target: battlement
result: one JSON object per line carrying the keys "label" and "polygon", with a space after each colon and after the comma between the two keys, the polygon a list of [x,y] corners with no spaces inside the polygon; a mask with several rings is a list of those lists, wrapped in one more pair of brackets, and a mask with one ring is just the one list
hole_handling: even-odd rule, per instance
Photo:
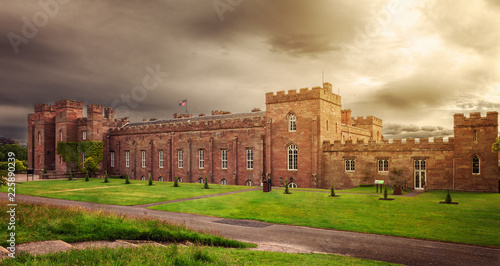
{"label": "battlement", "polygon": [[94,104],[90,104],[88,105],[87,106],[87,118],[90,120],[102,120],[103,116],[103,107],[102,105]]}
{"label": "battlement", "polygon": [[76,121],[78,126],[83,126],[87,125],[87,123],[88,119],[86,118],[78,118]]}
{"label": "battlement", "polygon": [[279,91],[275,93],[273,92],[266,93],[266,104],[271,104],[289,102],[309,100],[320,99],[325,100],[337,105],[341,106],[341,98],[339,95],[332,93],[332,85],[328,83],[324,83],[322,88],[318,86],[310,89],[308,88],[303,88],[298,91],[297,90]]}
{"label": "battlement", "polygon": [[104,107],[104,117],[108,119],[109,120],[114,120],[115,118],[115,109],[110,107],[106,107],[105,109]]}
{"label": "battlement", "polygon": [[366,117],[357,117],[352,119],[352,123],[354,126],[367,125],[375,125],[382,126],[382,119],[377,118],[372,116],[368,116]]}
{"label": "battlement", "polygon": [[56,105],[55,103],[56,109],[68,108],[83,109],[83,102],[74,100],[59,100],[61,101],[56,101]]}
{"label": "battlement", "polygon": [[157,121],[138,123],[134,123],[121,128],[114,128],[110,129],[110,134],[113,135],[148,134],[159,133],[174,132],[195,131],[210,130],[231,129],[246,128],[265,127],[266,123],[264,111],[259,114],[255,113],[243,114],[243,116],[236,117],[212,116],[198,117],[190,119],[183,119],[183,121],[177,121],[173,120],[165,121]]}
{"label": "battlement", "polygon": [[190,118],[194,116],[191,114],[182,114],[174,113],[173,116],[174,120],[175,119]]}
{"label": "battlement", "polygon": [[35,106],[35,112],[55,112],[55,107],[54,105],[44,104],[38,104],[36,105]]}
{"label": "battlement", "polygon": [[454,123],[455,127],[462,127],[485,126],[497,126],[498,124],[498,112],[487,112],[486,117],[482,117],[480,113],[470,113],[469,118],[468,118],[462,113],[460,113],[454,114]]}
{"label": "battlement", "polygon": [[231,114],[231,112],[227,111],[217,110],[213,110],[212,112],[211,110],[211,115],[222,115]]}
{"label": "battlement", "polygon": [[414,139],[416,138],[400,139],[385,139],[378,143],[374,140],[365,141],[363,140],[358,140],[355,142],[349,140],[344,143],[336,139],[333,144],[329,141],[323,141],[323,152],[333,152],[372,151],[406,151],[429,150],[437,150],[450,151],[454,150],[454,138],[450,137],[446,142],[442,137],[435,137],[430,139],[426,138]]}

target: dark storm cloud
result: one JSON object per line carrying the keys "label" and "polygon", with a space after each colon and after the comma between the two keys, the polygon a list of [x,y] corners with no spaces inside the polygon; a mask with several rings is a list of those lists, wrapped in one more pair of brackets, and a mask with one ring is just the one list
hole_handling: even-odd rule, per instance
{"label": "dark storm cloud", "polygon": [[453,130],[449,129],[446,129],[442,127],[430,126],[422,126],[398,124],[385,124],[383,130],[384,138],[418,138],[441,137],[449,137],[453,136]]}

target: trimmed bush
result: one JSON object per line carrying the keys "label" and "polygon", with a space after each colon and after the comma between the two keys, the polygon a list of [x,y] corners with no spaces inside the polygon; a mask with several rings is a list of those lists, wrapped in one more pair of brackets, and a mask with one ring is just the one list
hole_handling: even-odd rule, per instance
{"label": "trimmed bush", "polygon": [[89,176],[88,172],[86,172],[85,179],[86,182],[89,181]]}
{"label": "trimmed bush", "polygon": [[178,178],[174,176],[174,182],[173,187],[179,187]]}
{"label": "trimmed bush", "polygon": [[71,169],[68,177],[68,180],[71,181],[73,180],[73,176],[72,171]]}
{"label": "trimmed bush", "polygon": [[388,194],[387,189],[387,185],[385,181],[384,183],[384,192],[383,196],[384,194],[384,199],[387,200]]}
{"label": "trimmed bush", "polygon": [[335,195],[333,181],[331,183],[331,195],[329,196],[334,197],[337,195]]}
{"label": "trimmed bush", "polygon": [[209,189],[208,178],[206,177],[205,176],[204,189]]}
{"label": "trimmed bush", "polygon": [[289,190],[288,181],[289,180],[285,180],[285,190],[284,194],[292,194]]}
{"label": "trimmed bush", "polygon": [[449,189],[447,186],[447,194],[445,199],[445,203],[450,204],[452,203],[452,200]]}
{"label": "trimmed bush", "polygon": [[130,184],[129,176],[127,172],[126,174],[125,180],[125,184]]}
{"label": "trimmed bush", "polygon": [[107,171],[106,170],[105,175],[104,183],[109,183]]}
{"label": "trimmed bush", "polygon": [[43,174],[47,174],[47,170],[45,166],[43,169]]}
{"label": "trimmed bush", "polygon": [[151,186],[153,185],[153,181],[152,176],[153,175],[149,174],[149,180],[148,185]]}

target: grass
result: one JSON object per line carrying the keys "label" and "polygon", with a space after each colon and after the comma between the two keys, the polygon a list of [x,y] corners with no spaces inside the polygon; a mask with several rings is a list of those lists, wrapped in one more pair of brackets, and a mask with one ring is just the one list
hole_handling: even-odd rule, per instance
{"label": "grass", "polygon": [[[60,207],[45,205],[23,203],[18,205],[16,209],[16,219],[15,230],[16,244],[47,240],[62,240],[70,243],[74,242],[121,239],[134,240],[146,240],[174,242],[188,241],[205,245],[232,247],[247,247],[256,245],[239,242],[204,233],[200,233],[189,230],[182,226],[176,225],[161,221],[143,218],[139,219],[115,215],[99,211],[91,211],[80,208],[71,207]],[[7,247],[8,221],[8,215],[0,215],[0,230],[1,234],[0,245]],[[3,200],[0,204],[0,213],[7,213],[7,202]]]}
{"label": "grass", "polygon": [[[334,187],[336,193],[342,194],[343,193],[367,194],[377,194],[384,195],[383,194],[379,187],[379,192],[377,193],[376,186],[371,186],[373,187],[359,187],[348,189],[342,189],[344,190],[336,189]],[[293,188],[295,189],[291,189],[291,191],[310,191],[321,192],[330,193],[330,189],[321,189],[301,188]],[[393,194],[393,189],[390,187],[388,187],[388,194]],[[404,194],[407,192],[403,191],[401,192]]]}
{"label": "grass", "polygon": [[2,262],[5,265],[121,265],[249,265],[247,264],[256,265],[395,265],[387,263],[335,255],[319,254],[291,254],[235,249],[227,249],[211,247],[201,247],[197,246],[185,247],[179,247],[175,245],[171,245],[166,247],[156,247],[149,245],[136,248],[130,248],[75,250],[59,253],[37,256],[27,254],[23,254],[14,259],[8,259]]}
{"label": "grass", "polygon": [[284,195],[282,190],[274,190],[270,193],[255,191],[218,197],[155,206],[149,208],[160,210],[208,215],[236,219],[249,219],[275,223],[307,226],[414,238],[500,247],[500,194],[452,192],[453,201],[461,203],[457,205],[438,204],[446,197],[446,191],[435,191],[424,193],[416,197],[398,197],[393,201],[381,201],[379,195],[342,194],[339,198],[330,198],[327,193],[306,192],[293,189],[291,195]]}
{"label": "grass", "polygon": [[[181,183],[180,187],[174,188],[172,182],[154,182],[152,186],[148,186],[148,181],[130,180],[131,184],[124,184],[124,179],[109,179],[109,183],[103,183],[103,179],[99,179],[91,178],[89,182],[81,179],[71,181],[67,180],[59,180],[28,182],[21,182],[16,184],[16,193],[21,194],[53,198],[108,204],[129,206],[187,198],[228,192],[248,189],[251,187],[210,184],[210,189],[203,189],[204,184],[194,183]],[[3,187],[0,192],[7,192],[7,187]]]}

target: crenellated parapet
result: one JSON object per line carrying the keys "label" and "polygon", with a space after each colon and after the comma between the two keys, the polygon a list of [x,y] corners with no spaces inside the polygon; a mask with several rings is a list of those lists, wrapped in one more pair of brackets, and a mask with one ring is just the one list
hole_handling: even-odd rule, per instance
{"label": "crenellated parapet", "polygon": [[55,107],[54,105],[44,104],[38,104],[36,105],[35,106],[35,111],[36,113],[43,112],[55,112]]}
{"label": "crenellated parapet", "polygon": [[265,127],[266,123],[265,116],[265,112],[263,112],[258,115],[251,115],[251,114],[241,117],[232,118],[205,116],[207,117],[200,117],[189,119],[182,119],[182,121],[175,121],[180,119],[164,121],[160,121],[137,123],[132,123],[124,127],[118,128],[111,128],[109,132],[110,135],[124,135],[143,134],[158,133],[175,132],[198,131],[205,131],[227,129],[235,129],[248,128]]}
{"label": "crenellated parapet", "polygon": [[454,127],[466,127],[489,126],[498,126],[498,112],[487,112],[486,117],[482,117],[480,113],[470,113],[469,117],[467,118],[463,113],[459,113],[454,115]]}
{"label": "crenellated parapet", "polygon": [[446,142],[442,137],[436,137],[432,140],[428,138],[413,139],[415,138],[401,139],[385,139],[378,143],[374,140],[364,141],[359,139],[355,142],[348,140],[343,143],[337,140],[332,144],[330,141],[323,141],[323,152],[355,152],[362,151],[366,152],[375,151],[387,151],[391,152],[431,150],[437,150],[450,151],[454,150],[454,138],[450,137]]}
{"label": "crenellated parapet", "polygon": [[70,108],[79,109],[83,109],[83,103],[82,101],[72,100],[59,100],[61,101],[56,101],[55,106],[56,109]]}
{"label": "crenellated parapet", "polygon": [[304,88],[300,89],[299,91],[295,90],[282,91],[266,93],[266,104],[272,104],[279,103],[300,101],[321,99],[330,102],[339,106],[341,105],[341,99],[340,95],[334,94],[332,91],[332,85],[328,83],[324,83],[323,87]]}
{"label": "crenellated parapet", "polygon": [[353,126],[372,125],[374,125],[382,127],[382,119],[377,118],[373,116],[368,116],[366,117],[360,117],[352,118],[352,122]]}

